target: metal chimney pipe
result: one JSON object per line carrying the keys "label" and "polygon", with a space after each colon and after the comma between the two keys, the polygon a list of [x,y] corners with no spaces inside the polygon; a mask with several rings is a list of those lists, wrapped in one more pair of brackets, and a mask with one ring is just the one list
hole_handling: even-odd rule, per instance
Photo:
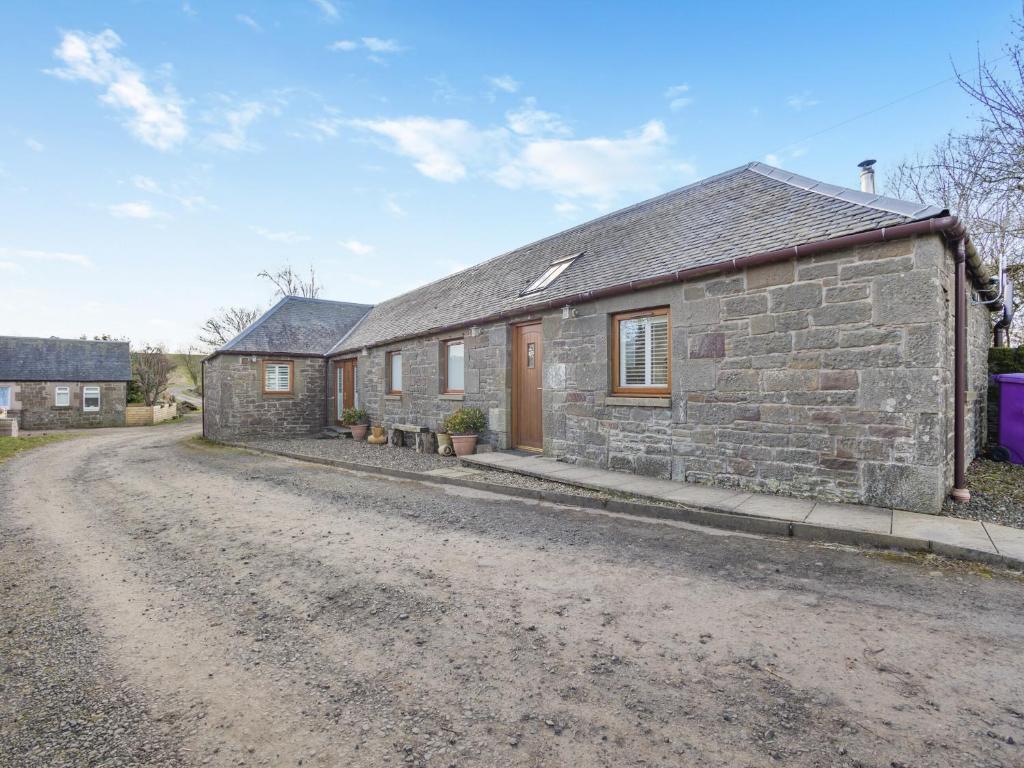
{"label": "metal chimney pipe", "polygon": [[862,192],[873,195],[876,194],[875,183],[875,172],[873,167],[876,162],[874,159],[867,159],[858,164],[860,171],[860,188]]}

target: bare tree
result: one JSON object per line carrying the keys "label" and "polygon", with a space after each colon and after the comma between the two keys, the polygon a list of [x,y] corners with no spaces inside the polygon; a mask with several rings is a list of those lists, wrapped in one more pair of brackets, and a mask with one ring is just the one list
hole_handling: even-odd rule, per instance
{"label": "bare tree", "polygon": [[[978,53],[978,65],[971,76],[955,71],[960,87],[978,102],[983,111],[981,119],[984,131],[993,144],[987,157],[985,169],[989,181],[996,184],[1012,186],[1019,193],[1024,190],[1024,20],[1019,16],[1013,20],[1013,38],[1004,48],[1004,54],[993,61],[985,61]],[[994,63],[1007,59],[1005,70],[1001,72]]]}
{"label": "bare tree", "polygon": [[225,345],[259,318],[263,312],[262,308],[229,307],[218,309],[217,313],[205,321],[199,330],[198,339],[204,346],[210,349],[216,349]]}
{"label": "bare tree", "polygon": [[194,390],[201,393],[202,377],[202,372],[201,370],[203,353],[201,349],[194,345],[190,345],[187,349],[179,353],[178,357],[181,367],[183,367]]}
{"label": "bare tree", "polygon": [[154,345],[146,345],[140,350],[131,353],[132,370],[135,384],[145,404],[151,406],[157,403],[161,395],[166,391],[174,365],[162,346]]}
{"label": "bare tree", "polygon": [[309,271],[309,277],[305,278],[293,269],[290,263],[273,274],[266,270],[260,272],[257,276],[269,280],[275,287],[275,296],[300,296],[308,298],[318,298],[323,287],[318,284],[314,268],[310,264]]}

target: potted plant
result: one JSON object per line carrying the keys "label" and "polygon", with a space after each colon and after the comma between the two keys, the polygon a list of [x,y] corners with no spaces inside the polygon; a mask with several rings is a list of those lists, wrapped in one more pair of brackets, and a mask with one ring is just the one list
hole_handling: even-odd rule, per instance
{"label": "potted plant", "polygon": [[342,424],[350,428],[352,436],[355,440],[363,440],[366,436],[369,426],[369,419],[366,411],[360,408],[345,408],[342,413]]}
{"label": "potted plant", "polygon": [[461,408],[455,411],[445,419],[443,427],[445,432],[450,435],[456,456],[468,455],[474,453],[479,434],[486,429],[486,418],[482,410],[472,407],[468,408]]}

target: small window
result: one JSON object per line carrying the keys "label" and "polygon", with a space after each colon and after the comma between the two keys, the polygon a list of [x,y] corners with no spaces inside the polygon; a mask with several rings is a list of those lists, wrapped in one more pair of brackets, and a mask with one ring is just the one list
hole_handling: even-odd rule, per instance
{"label": "small window", "polygon": [[57,407],[70,407],[70,388],[67,386],[56,386],[55,391],[54,405]]}
{"label": "small window", "polygon": [[83,412],[96,412],[100,410],[100,387],[96,386],[87,386],[82,388],[83,398]]}
{"label": "small window", "polygon": [[263,394],[289,394],[293,392],[294,365],[292,361],[265,361],[263,365]]}
{"label": "small window", "polygon": [[444,393],[460,394],[464,392],[465,372],[465,345],[462,339],[448,341],[444,343],[445,366],[443,388]]}
{"label": "small window", "polygon": [[11,409],[11,386],[0,386],[0,408],[5,409]]}
{"label": "small window", "polygon": [[613,316],[613,350],[614,392],[638,395],[670,395],[671,383],[670,317],[668,308],[662,308]]}
{"label": "small window", "polygon": [[387,360],[386,364],[387,370],[387,394],[400,394],[402,391],[402,355],[400,351],[387,353]]}
{"label": "small window", "polygon": [[553,262],[538,279],[533,282],[521,295],[525,295],[543,290],[556,280],[582,253],[578,253],[559,259]]}

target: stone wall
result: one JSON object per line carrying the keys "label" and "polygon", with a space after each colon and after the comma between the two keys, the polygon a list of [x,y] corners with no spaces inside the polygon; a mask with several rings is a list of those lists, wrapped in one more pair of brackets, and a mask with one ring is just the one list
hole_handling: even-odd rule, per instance
{"label": "stone wall", "polygon": [[[510,332],[505,324],[499,323],[466,330],[461,334],[451,334],[420,338],[385,347],[375,348],[357,358],[357,387],[360,405],[368,411],[372,424],[413,423],[429,427],[433,431],[439,430],[444,419],[459,407],[478,407],[488,416],[488,429],[480,438],[479,445],[505,449],[509,444],[509,417],[507,405],[509,385],[509,356]],[[465,393],[461,395],[446,395],[442,393],[443,341],[461,337],[465,344]],[[398,350],[402,351],[403,391],[401,395],[386,395],[386,353]]]}
{"label": "stone wall", "polygon": [[[279,356],[267,357],[244,355],[221,354],[204,363],[204,416],[206,437],[217,440],[233,440],[256,437],[305,436],[323,429],[325,422],[325,361],[320,358]],[[262,394],[262,359],[279,360],[292,360],[294,364],[293,395]]]}
{"label": "stone wall", "polygon": [[[545,371],[544,420],[546,453],[579,463],[680,480],[711,483],[752,490],[937,512],[951,484],[952,362],[949,254],[938,235],[864,247],[579,305],[574,318],[544,317]],[[660,399],[610,397],[610,313],[669,305],[672,319],[672,397]],[[973,309],[971,341],[971,425],[982,426],[987,317]]]}
{"label": "stone wall", "polygon": [[[9,414],[18,419],[21,430],[33,430],[124,426],[127,391],[127,382],[12,382],[12,408]],[[82,409],[82,389],[87,386],[98,386],[100,390],[100,411],[86,412]],[[69,386],[70,404],[66,406],[55,406],[55,388],[59,386]]]}

